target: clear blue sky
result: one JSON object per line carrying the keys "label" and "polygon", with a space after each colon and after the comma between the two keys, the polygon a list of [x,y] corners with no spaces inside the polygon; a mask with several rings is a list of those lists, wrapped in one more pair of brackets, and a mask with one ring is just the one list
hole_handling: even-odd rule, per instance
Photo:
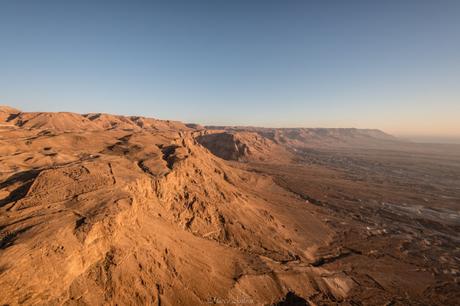
{"label": "clear blue sky", "polygon": [[293,1],[286,0],[132,1],[0,0],[0,104],[7,104],[28,111],[63,111],[135,114],[209,124],[229,124],[275,126],[369,127],[382,129],[397,134],[460,135],[460,1],[404,1]]}

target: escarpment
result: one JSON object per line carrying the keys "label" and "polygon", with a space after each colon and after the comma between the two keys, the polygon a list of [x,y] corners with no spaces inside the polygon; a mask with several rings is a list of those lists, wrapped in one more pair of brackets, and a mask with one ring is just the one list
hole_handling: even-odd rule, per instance
{"label": "escarpment", "polygon": [[[128,120],[112,117],[112,121],[103,132],[60,130],[61,120],[55,120],[52,126],[14,129],[15,137],[3,135],[0,141],[12,143],[19,151],[3,153],[2,166],[0,231],[1,303],[86,305],[103,304],[134,304],[193,305],[215,301],[240,299],[268,304],[280,301],[291,291],[305,298],[319,293],[342,299],[353,285],[346,276],[311,266],[315,258],[315,250],[331,240],[331,230],[310,211],[299,209],[305,203],[295,195],[276,185],[270,177],[234,167],[201,145],[197,132],[184,129],[175,129],[171,122],[143,129],[143,125],[156,123],[136,117],[139,129],[127,129]],[[95,123],[106,116],[86,116],[81,124]]]}

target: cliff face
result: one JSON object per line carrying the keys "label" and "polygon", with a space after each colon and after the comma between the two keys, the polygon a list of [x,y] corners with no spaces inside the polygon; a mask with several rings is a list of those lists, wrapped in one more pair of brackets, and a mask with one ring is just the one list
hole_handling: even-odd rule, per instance
{"label": "cliff face", "polygon": [[238,131],[212,130],[208,130],[196,137],[197,141],[215,155],[226,160],[240,161],[267,162],[287,162],[293,157],[284,147],[272,140],[256,132]]}
{"label": "cliff face", "polygon": [[239,134],[250,133],[258,135],[267,141],[272,141],[274,144],[286,147],[297,148],[313,147],[314,148],[362,147],[397,146],[404,142],[395,137],[376,129],[337,128],[271,128],[249,127],[236,127],[214,126],[206,127],[211,130],[219,130],[231,134]]}

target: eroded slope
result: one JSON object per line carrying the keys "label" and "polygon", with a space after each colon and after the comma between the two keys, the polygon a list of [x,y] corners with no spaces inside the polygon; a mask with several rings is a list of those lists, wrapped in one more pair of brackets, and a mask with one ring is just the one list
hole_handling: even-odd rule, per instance
{"label": "eroded slope", "polygon": [[245,300],[260,304],[270,304],[282,300],[290,291],[306,299],[323,294],[327,299],[342,300],[354,284],[346,275],[312,266],[316,259],[315,250],[330,241],[332,233],[315,211],[306,210],[303,201],[276,185],[270,177],[247,172],[233,167],[213,155],[196,141],[197,134],[192,131],[173,129],[169,123],[162,123],[145,129],[126,129],[113,126],[104,131],[62,131],[57,128],[35,129],[16,129],[2,132],[0,200],[1,206],[0,223],[1,229],[0,270],[1,302],[12,304],[124,304],[194,305],[207,302]]}

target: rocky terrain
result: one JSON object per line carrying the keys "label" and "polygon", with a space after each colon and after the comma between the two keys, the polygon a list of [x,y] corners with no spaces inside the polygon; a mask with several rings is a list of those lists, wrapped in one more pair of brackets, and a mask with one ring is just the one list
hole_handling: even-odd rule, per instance
{"label": "rocky terrain", "polygon": [[333,129],[271,129],[244,127],[211,127],[132,116],[128,117],[105,114],[29,113],[6,107],[0,107],[0,303],[10,305],[190,305],[213,304],[300,305],[455,305],[460,298],[460,253],[458,233],[460,229],[460,146],[421,145],[405,142],[377,130]]}

